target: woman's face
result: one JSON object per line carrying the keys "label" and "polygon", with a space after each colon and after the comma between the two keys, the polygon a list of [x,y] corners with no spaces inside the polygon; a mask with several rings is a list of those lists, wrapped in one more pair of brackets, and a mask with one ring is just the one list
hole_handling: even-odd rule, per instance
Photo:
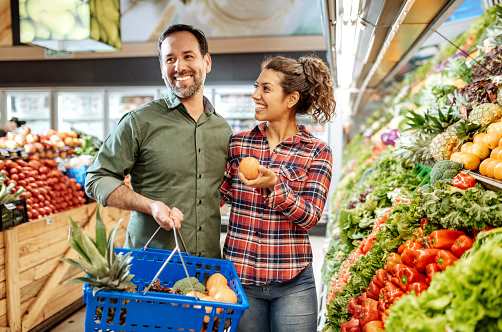
{"label": "woman's face", "polygon": [[252,95],[252,98],[255,104],[255,118],[259,121],[265,121],[274,122],[288,119],[292,111],[288,106],[288,99],[283,90],[280,84],[283,74],[279,72],[269,69],[263,69],[255,83],[255,89]]}

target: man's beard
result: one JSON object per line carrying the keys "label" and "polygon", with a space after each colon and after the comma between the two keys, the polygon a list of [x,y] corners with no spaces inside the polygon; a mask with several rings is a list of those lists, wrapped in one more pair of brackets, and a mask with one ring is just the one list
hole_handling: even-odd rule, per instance
{"label": "man's beard", "polygon": [[194,72],[193,77],[192,75],[194,83],[186,87],[180,87],[176,86],[176,81],[174,81],[174,85],[170,80],[165,79],[165,82],[167,86],[171,89],[178,98],[183,99],[189,98],[193,96],[201,89],[202,85],[202,81],[200,73],[197,76]]}

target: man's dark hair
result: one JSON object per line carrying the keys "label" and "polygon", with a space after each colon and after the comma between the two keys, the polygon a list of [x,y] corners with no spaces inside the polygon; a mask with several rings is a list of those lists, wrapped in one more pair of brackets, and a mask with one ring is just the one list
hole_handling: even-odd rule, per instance
{"label": "man's dark hair", "polygon": [[161,56],[161,46],[163,41],[170,35],[174,33],[179,32],[185,31],[191,33],[197,39],[202,57],[208,53],[208,45],[206,37],[202,31],[190,25],[180,24],[176,24],[168,27],[160,36],[158,42],[158,46],[159,60],[162,61]]}

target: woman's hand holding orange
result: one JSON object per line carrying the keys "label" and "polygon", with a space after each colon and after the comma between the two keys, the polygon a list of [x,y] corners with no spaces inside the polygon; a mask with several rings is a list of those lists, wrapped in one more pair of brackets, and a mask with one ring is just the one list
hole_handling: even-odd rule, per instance
{"label": "woman's hand holding orange", "polygon": [[259,175],[256,179],[252,180],[246,179],[244,175],[239,171],[239,177],[242,182],[246,185],[254,188],[265,189],[272,189],[278,181],[278,177],[276,173],[270,169],[263,166],[259,166]]}

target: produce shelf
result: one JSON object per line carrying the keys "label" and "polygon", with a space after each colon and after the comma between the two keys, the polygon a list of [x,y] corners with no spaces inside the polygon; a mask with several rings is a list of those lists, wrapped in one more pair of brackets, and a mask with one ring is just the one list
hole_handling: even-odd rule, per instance
{"label": "produce shelf", "polygon": [[488,189],[497,190],[502,190],[502,181],[497,180],[489,177],[487,177],[475,172],[467,170],[464,171],[469,174],[475,178],[480,182],[486,185],[490,188]]}

